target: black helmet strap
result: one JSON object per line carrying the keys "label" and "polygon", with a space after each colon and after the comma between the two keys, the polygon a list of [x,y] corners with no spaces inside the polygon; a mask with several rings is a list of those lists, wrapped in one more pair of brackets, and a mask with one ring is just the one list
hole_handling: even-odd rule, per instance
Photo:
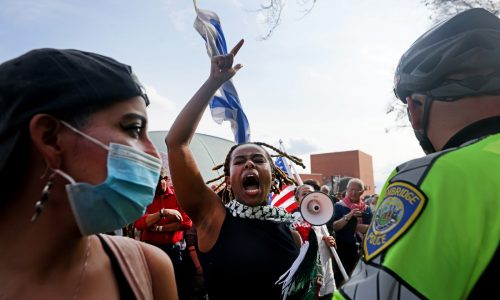
{"label": "black helmet strap", "polygon": [[428,94],[424,105],[423,118],[422,122],[423,126],[423,128],[419,130],[414,130],[414,133],[416,137],[419,142],[421,147],[426,154],[428,154],[436,152],[436,151],[429,138],[427,134],[430,113],[432,102],[435,100]]}

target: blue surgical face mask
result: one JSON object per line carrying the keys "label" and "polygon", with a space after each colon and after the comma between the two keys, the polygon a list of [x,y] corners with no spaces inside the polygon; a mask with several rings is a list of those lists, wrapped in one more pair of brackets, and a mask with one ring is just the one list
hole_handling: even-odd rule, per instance
{"label": "blue surgical face mask", "polygon": [[61,121],[65,126],[108,151],[107,166],[107,179],[102,183],[96,186],[87,183],[77,182],[67,174],[60,170],[53,170],[71,182],[66,187],[67,194],[77,223],[82,234],[87,235],[108,232],[121,228],[135,221],[144,214],[146,207],[152,202],[160,174],[161,163],[160,159],[125,145],[112,143],[108,146],[76,129],[64,121]]}

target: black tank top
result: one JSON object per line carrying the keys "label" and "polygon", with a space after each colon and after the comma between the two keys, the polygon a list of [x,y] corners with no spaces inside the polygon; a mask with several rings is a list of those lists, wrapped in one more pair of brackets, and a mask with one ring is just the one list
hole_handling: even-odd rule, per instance
{"label": "black tank top", "polygon": [[244,219],[232,216],[228,211],[217,241],[211,250],[206,253],[200,253],[200,257],[210,300],[225,299],[281,299],[281,285],[274,284],[283,273],[289,269],[299,253],[299,247],[294,243],[288,224],[252,219]]}

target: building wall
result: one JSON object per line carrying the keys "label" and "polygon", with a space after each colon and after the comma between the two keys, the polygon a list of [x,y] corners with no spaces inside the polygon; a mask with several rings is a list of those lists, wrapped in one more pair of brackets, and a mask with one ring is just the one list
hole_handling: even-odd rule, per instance
{"label": "building wall", "polygon": [[360,151],[359,150],[360,173],[360,177],[358,178],[361,178],[365,184],[367,191],[364,195],[368,194],[371,195],[375,193],[374,179],[373,172],[373,164],[372,157],[369,155]]}
{"label": "building wall", "polygon": [[[320,183],[325,184],[331,184],[331,176],[352,177],[360,178],[364,182],[367,189],[365,194],[374,194],[375,192],[373,172],[373,164],[371,156],[359,150],[354,150],[352,151],[334,152],[330,153],[314,154],[310,155],[311,163],[311,173],[316,174],[322,174]],[[303,178],[308,177],[305,173]]]}

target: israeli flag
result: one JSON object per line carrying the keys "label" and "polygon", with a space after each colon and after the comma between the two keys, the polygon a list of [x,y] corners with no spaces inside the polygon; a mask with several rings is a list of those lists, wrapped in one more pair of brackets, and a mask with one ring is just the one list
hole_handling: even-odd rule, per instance
{"label": "israeli flag", "polygon": [[[250,141],[250,129],[248,120],[243,110],[234,86],[232,80],[227,80],[220,88],[209,104],[214,121],[220,124],[224,121],[229,121],[237,144],[245,143]],[[226,54],[228,53],[225,39],[218,16],[213,12],[200,9],[196,6],[196,1],[194,1],[195,8],[197,16],[193,26],[205,41],[207,50],[209,57]]]}

